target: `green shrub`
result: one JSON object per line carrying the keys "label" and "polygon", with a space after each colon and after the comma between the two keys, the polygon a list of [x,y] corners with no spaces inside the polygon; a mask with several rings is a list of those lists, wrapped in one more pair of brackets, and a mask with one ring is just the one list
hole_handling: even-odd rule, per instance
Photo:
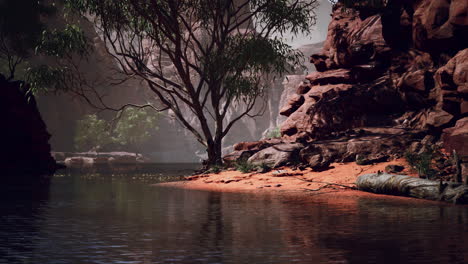
{"label": "green shrub", "polygon": [[405,154],[405,158],[412,169],[416,171],[421,178],[432,178],[436,176],[436,172],[433,168],[432,166],[432,162],[434,157],[434,152],[432,149],[428,148],[426,149],[431,149],[423,152],[419,154],[408,151]]}
{"label": "green shrub", "polygon": [[113,141],[111,136],[109,124],[104,120],[99,119],[96,115],[87,115],[81,120],[77,121],[77,128],[74,140],[75,146],[76,151],[89,151],[93,148],[99,147],[103,147],[109,144]]}
{"label": "green shrub", "polygon": [[225,169],[224,168],[222,165],[214,165],[210,167],[209,172],[211,173],[218,174]]}
{"label": "green shrub", "polygon": [[133,151],[137,153],[155,134],[158,129],[157,124],[158,114],[153,112],[149,109],[132,108],[128,108],[119,112],[115,118],[116,122],[114,123],[100,118],[96,115],[87,115],[81,120],[77,120],[77,128],[74,140],[76,151],[88,151],[91,149],[105,149],[109,147],[115,150],[125,149],[127,151]]}
{"label": "green shrub", "polygon": [[280,127],[276,127],[276,128],[269,132],[267,135],[268,138],[280,138],[281,136],[281,134]]}
{"label": "green shrub", "polygon": [[243,161],[238,161],[235,165],[236,170],[241,172],[243,173],[247,173],[253,171],[255,168],[255,166],[247,161],[245,160],[241,160]]}

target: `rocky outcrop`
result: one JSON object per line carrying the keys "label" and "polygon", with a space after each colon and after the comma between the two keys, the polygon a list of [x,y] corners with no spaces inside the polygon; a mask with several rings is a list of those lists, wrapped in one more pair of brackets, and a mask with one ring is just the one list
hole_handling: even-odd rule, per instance
{"label": "rocky outcrop", "polygon": [[458,120],[454,127],[444,129],[442,137],[445,149],[450,152],[455,151],[461,156],[465,158],[468,163],[468,117],[465,118]]}
{"label": "rocky outcrop", "polygon": [[140,154],[124,152],[86,152],[82,153],[62,152],[52,152],[52,156],[54,157],[57,162],[65,165],[69,168],[85,168],[98,167],[121,166],[142,164],[149,161],[149,159]]}
{"label": "rocky outcrop", "polygon": [[20,174],[35,175],[49,174],[55,171],[56,164],[50,153],[51,149],[49,143],[50,135],[47,131],[46,127],[37,108],[34,96],[24,93],[27,89],[26,84],[19,82],[9,82],[0,74],[0,89],[1,93],[0,100],[0,108],[2,128],[0,131],[0,139],[2,148],[0,154],[0,167],[5,176]]}
{"label": "rocky outcrop", "polygon": [[[464,26],[468,10],[465,4],[454,1],[411,1],[404,3],[400,1],[389,1],[387,9],[381,13],[363,12],[362,8],[342,8],[341,4],[336,5],[333,12],[333,19],[329,27],[329,33],[322,53],[310,56],[318,71],[307,76],[308,88],[300,88],[309,91],[307,94],[299,93],[283,107],[282,114],[289,117],[281,128],[283,135],[293,140],[314,140],[324,138],[336,131],[365,126],[394,125],[394,121],[414,129],[435,129],[439,131],[451,125],[466,114],[467,109],[466,91],[467,79],[466,72],[468,53],[466,40],[467,30]],[[439,40],[448,43],[444,47],[446,53],[436,47]],[[439,61],[442,57],[448,58],[451,53],[458,53],[445,64]],[[398,42],[414,43],[404,49]],[[299,95],[305,98],[300,107],[297,99]],[[405,39],[408,35],[401,32],[412,31],[411,39]],[[399,36],[391,36],[390,32],[400,32]]]}
{"label": "rocky outcrop", "polygon": [[[281,128],[283,142],[300,143],[304,145],[299,155],[302,162],[318,169],[336,161],[376,162],[401,155],[411,146],[420,146],[428,134],[431,140],[425,140],[424,144],[435,144],[457,152],[464,157],[467,150],[465,134],[468,126],[466,120],[468,108],[467,94],[468,66],[468,5],[466,1],[426,0],[411,1],[391,0],[384,9],[373,9],[365,6],[345,7],[340,2],[334,7],[326,41],[321,52],[311,55],[310,59],[318,71],[308,75],[282,107],[281,114],[287,117]],[[378,136],[372,135],[371,130],[380,130]],[[369,132],[360,135],[360,130]]]}

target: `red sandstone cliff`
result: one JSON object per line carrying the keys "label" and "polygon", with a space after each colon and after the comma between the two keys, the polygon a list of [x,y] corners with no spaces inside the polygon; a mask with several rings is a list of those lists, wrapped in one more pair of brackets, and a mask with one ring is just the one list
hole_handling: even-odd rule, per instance
{"label": "red sandstone cliff", "polygon": [[281,144],[302,143],[288,148],[287,158],[278,154],[285,146],[271,150],[278,143],[267,141],[244,148],[245,144],[240,144],[235,147],[236,152],[226,157],[226,160],[239,159],[248,151],[252,163],[281,157],[283,165],[288,158],[298,159],[304,163],[320,167],[332,161],[350,161],[358,159],[360,155],[371,155],[375,161],[384,156],[399,156],[410,146],[416,151],[424,144],[439,144],[449,151],[456,150],[467,162],[468,120],[468,2],[464,0],[416,0],[410,1],[390,0],[384,9],[378,10],[361,7],[357,8],[344,8],[340,2],[334,7],[326,41],[322,53],[311,55],[311,61],[319,71],[306,76],[306,82],[300,85],[281,110],[281,114],[288,117],[281,127]]}

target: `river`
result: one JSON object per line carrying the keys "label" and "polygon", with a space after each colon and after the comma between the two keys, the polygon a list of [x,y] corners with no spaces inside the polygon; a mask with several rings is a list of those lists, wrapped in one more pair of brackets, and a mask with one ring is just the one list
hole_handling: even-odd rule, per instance
{"label": "river", "polygon": [[390,200],[348,197],[332,199],[319,196],[294,196],[268,193],[264,194],[244,193],[221,193],[174,189],[150,185],[154,183],[177,180],[181,175],[188,174],[194,166],[178,164],[159,166],[143,172],[121,173],[59,172],[51,180],[49,187],[36,192],[22,192],[11,186],[4,186],[0,202],[0,263],[29,263],[40,264],[79,263],[224,263],[468,263],[468,207],[447,204],[415,202],[411,200]]}

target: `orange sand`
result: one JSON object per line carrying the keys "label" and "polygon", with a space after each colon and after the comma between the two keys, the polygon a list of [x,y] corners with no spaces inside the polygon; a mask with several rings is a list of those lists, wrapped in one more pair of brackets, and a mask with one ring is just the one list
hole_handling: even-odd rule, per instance
{"label": "orange sand", "polygon": [[[417,199],[374,194],[351,189],[344,186],[354,187],[357,177],[364,174],[373,173],[384,170],[387,165],[402,165],[408,168],[409,167],[403,159],[372,165],[365,165],[361,166],[354,163],[333,163],[331,169],[320,172],[315,172],[309,169],[303,171],[286,168],[275,169],[270,172],[261,174],[256,172],[248,173],[242,173],[238,171],[231,170],[222,172],[218,174],[205,174],[186,177],[186,181],[156,184],[159,186],[172,187],[195,190],[230,192],[276,192],[296,194],[317,194],[336,197],[350,196],[357,197],[371,196],[374,198],[384,198],[417,200]],[[403,173],[411,175],[410,171],[406,169]]]}

